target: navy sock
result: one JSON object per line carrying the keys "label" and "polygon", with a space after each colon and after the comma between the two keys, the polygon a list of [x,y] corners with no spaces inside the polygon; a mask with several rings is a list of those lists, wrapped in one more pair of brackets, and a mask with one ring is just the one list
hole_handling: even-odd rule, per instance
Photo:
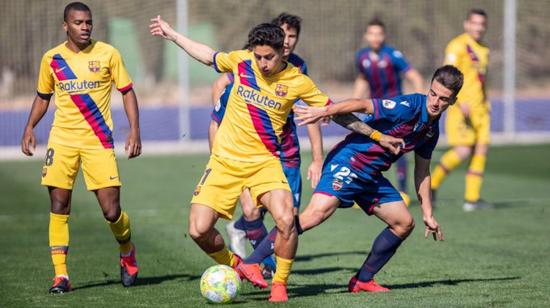
{"label": "navy sock", "polygon": [[239,219],[235,222],[234,227],[239,230],[246,231],[246,227],[245,224],[246,222],[243,215],[241,215]]}
{"label": "navy sock", "polygon": [[388,262],[402,242],[403,240],[396,235],[388,228],[386,228],[378,235],[373,244],[372,249],[357,275],[358,280],[366,282],[373,279],[374,275]]}
{"label": "navy sock", "polygon": [[262,262],[266,258],[274,253],[274,244],[276,237],[277,233],[277,229],[273,228],[270,232],[257,246],[250,256],[245,259],[244,262],[246,264],[252,264],[256,263],[258,264]]}
{"label": "navy sock", "polygon": [[267,230],[263,222],[263,216],[257,219],[252,221],[248,221],[244,220],[244,224],[247,237],[255,250],[260,243],[267,235]]}
{"label": "navy sock", "polygon": [[407,193],[407,175],[408,169],[407,160],[405,156],[402,156],[398,159],[397,164],[397,173],[396,171],[398,185],[398,189],[403,192]]}

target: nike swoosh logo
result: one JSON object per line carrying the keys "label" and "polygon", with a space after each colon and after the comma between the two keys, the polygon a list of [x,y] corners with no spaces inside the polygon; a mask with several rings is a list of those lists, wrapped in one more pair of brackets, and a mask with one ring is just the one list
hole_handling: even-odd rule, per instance
{"label": "nike swoosh logo", "polygon": [[62,71],[67,67],[65,66],[61,68],[55,70],[56,73],[58,73]]}
{"label": "nike swoosh logo", "polygon": [[109,178],[110,180],[114,180],[118,178],[118,176],[110,176]]}

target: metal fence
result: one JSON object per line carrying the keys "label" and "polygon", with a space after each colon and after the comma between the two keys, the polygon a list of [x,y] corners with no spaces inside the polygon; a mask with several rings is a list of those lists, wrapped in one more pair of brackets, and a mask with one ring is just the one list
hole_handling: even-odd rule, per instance
{"label": "metal fence", "polygon": [[[510,121],[516,121],[510,132],[532,131],[546,136],[550,131],[550,96],[550,50],[545,46],[550,38],[550,27],[546,24],[550,15],[550,4],[544,0],[462,0],[345,0],[341,1],[293,0],[268,1],[256,0],[158,0],[154,1],[136,0],[88,0],[94,19],[94,38],[108,42],[119,49],[135,82],[139,100],[145,111],[160,114],[159,109],[170,108],[179,112],[171,124],[179,133],[165,134],[167,119],[145,116],[151,140],[202,136],[202,126],[196,126],[190,116],[208,115],[207,109],[210,104],[209,84],[218,76],[213,70],[185,58],[186,66],[181,63],[183,53],[170,43],[150,36],[148,30],[149,19],[159,14],[175,26],[186,28],[189,36],[222,51],[241,48],[250,28],[259,23],[267,21],[284,11],[299,15],[303,18],[302,31],[297,51],[308,63],[310,74],[323,90],[337,100],[350,95],[353,80],[357,72],[353,63],[354,52],[363,45],[362,35],[369,18],[378,17],[386,23],[388,43],[403,51],[410,62],[427,80],[436,67],[442,63],[444,48],[449,40],[463,31],[462,23],[468,10],[475,7],[487,10],[489,26],[485,41],[491,50],[488,80],[490,97],[496,101],[496,116],[500,117],[492,129],[501,133]],[[20,117],[28,112],[35,90],[37,73],[42,53],[66,39],[61,27],[63,8],[70,1],[54,0],[1,0],[0,22],[0,112],[4,113],[1,118],[0,146],[13,145],[13,134],[20,135],[22,127]],[[505,108],[498,105],[513,84],[512,98],[513,108]],[[504,45],[512,39],[505,34],[506,25],[515,26],[515,46]],[[504,68],[511,63],[504,58],[506,53],[514,55],[515,72],[505,72]],[[506,3],[516,4],[510,14],[505,16]],[[114,108],[120,108],[120,99],[114,94]],[[504,80],[511,77],[506,88]]]}

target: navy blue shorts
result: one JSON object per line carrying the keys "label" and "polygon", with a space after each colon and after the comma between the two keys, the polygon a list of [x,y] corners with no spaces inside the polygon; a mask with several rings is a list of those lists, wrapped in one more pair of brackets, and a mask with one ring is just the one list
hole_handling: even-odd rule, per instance
{"label": "navy blue shorts", "polygon": [[314,192],[336,197],[341,203],[339,207],[346,208],[353,206],[354,202],[358,204],[368,215],[372,215],[374,206],[391,202],[402,201],[400,194],[386,178],[381,175],[372,177],[361,177],[355,173],[349,163],[333,160],[325,163],[320,181]]}

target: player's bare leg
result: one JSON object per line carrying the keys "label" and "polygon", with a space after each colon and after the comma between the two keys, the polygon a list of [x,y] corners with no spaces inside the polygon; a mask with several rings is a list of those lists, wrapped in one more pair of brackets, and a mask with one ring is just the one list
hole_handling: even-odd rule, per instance
{"label": "player's bare leg", "polygon": [[191,205],[189,217],[189,227],[188,231],[190,236],[198,245],[206,253],[219,264],[222,264],[230,266],[234,268],[238,265],[240,259],[226,248],[223,237],[214,226],[219,217],[219,214],[211,208],[205,205],[195,203]]}
{"label": "player's bare leg", "polygon": [[370,292],[386,292],[390,289],[378,285],[374,280],[374,276],[391,258],[400,245],[408,236],[414,228],[414,220],[403,201],[397,201],[375,206],[373,212],[374,215],[386,223],[388,227],[382,231],[374,241],[371,251],[360,270],[350,281],[347,289],[351,292],[359,292],[363,291]]}
{"label": "player's bare leg", "polygon": [[280,189],[276,189],[266,193],[259,197],[259,201],[264,204],[274,219],[277,229],[277,237],[274,244],[274,248],[277,270],[272,280],[272,290],[269,300],[273,302],[283,302],[288,300],[286,292],[286,285],[297,249],[298,237],[294,222],[293,201],[290,191]]}
{"label": "player's bare leg", "polygon": [[97,198],[105,219],[106,219],[115,238],[119,244],[120,256],[120,261],[121,279],[123,286],[128,287],[134,285],[138,275],[139,269],[136,258],[136,249],[131,240],[131,234],[130,221],[127,213],[121,210],[120,201],[120,187],[116,186],[98,189],[94,191]]}
{"label": "player's bare leg", "polygon": [[338,199],[334,197],[325,195],[326,194],[315,193],[312,197],[310,202],[303,212],[299,215],[299,222],[302,230],[306,231],[313,228],[317,226],[327,219],[335,212],[338,207],[340,203]]}
{"label": "player's bare leg", "polygon": [[51,204],[51,208],[49,230],[49,242],[52,261],[55,271],[54,282],[48,293],[56,294],[68,292],[72,289],[69,280],[66,262],[69,245],[69,232],[68,221],[71,209],[71,199],[72,191],[70,190],[54,187],[48,187]]}

